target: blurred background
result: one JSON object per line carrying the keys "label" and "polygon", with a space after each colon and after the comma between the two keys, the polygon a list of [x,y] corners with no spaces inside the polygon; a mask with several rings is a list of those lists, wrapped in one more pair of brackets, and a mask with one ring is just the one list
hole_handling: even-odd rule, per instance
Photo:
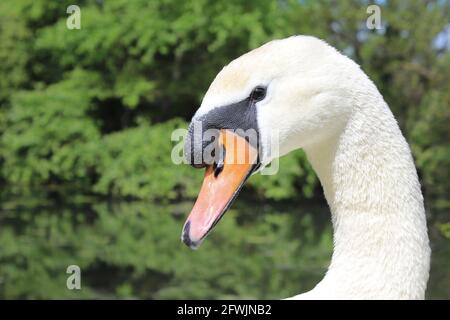
{"label": "blurred background", "polygon": [[[279,174],[272,176],[253,176],[240,196],[218,227],[198,251],[191,251],[180,242],[181,228],[200,187],[203,172],[184,165],[175,166],[171,160],[171,133],[176,128],[186,128],[213,78],[224,65],[245,52],[273,39],[298,34],[308,34],[322,38],[355,60],[374,81],[390,106],[411,146],[422,183],[433,254],[427,298],[450,299],[450,131],[450,2],[439,0],[384,1],[234,0],[219,1],[139,0],[89,1],[1,0],[0,8],[0,298],[141,298],[145,299],[186,298],[283,298],[311,289],[325,274],[332,250],[332,232],[329,212],[319,183],[301,150],[281,159]],[[381,9],[381,29],[369,30],[366,26],[367,6],[376,3]],[[68,290],[66,268],[73,263],[81,268],[81,290]],[[71,3],[81,7],[81,29],[68,30],[66,9]]]}

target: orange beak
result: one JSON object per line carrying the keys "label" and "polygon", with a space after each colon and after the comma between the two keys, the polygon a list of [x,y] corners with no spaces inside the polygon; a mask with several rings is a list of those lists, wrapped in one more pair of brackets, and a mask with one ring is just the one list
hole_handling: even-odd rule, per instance
{"label": "orange beak", "polygon": [[206,167],[204,179],[200,192],[192,210],[183,228],[182,239],[185,244],[194,249],[198,247],[204,239],[222,217],[225,212],[230,206],[245,182],[257,166],[258,153],[256,148],[252,146],[242,137],[228,130],[221,130],[219,138],[219,148],[222,152],[221,161],[213,166]]}

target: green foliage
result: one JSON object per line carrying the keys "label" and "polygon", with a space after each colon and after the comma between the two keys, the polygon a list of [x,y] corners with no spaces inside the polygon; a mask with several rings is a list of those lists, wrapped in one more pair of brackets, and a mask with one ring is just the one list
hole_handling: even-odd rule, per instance
{"label": "green foliage", "polygon": [[49,60],[55,70],[69,70],[76,67],[87,68],[99,72],[111,90],[110,94],[120,99],[125,106],[134,108],[141,104],[155,103],[155,107],[172,115],[177,113],[166,109],[178,109],[186,107],[186,99],[194,107],[216,73],[230,58],[262,43],[272,36],[281,20],[281,14],[272,8],[277,4],[267,0],[250,3],[240,1],[212,2],[204,0],[198,1],[135,1],[117,0],[97,5],[82,6],[82,30],[70,32],[65,28],[65,19],[59,19],[57,23],[40,29],[35,44],[35,50],[49,59],[37,61],[35,67],[39,72],[39,76],[45,78]]}
{"label": "green foliage", "polygon": [[411,136],[413,143],[413,150],[416,156],[416,161],[422,173],[422,180],[426,188],[430,199],[435,199],[436,207],[450,209],[450,202],[447,197],[450,193],[450,183],[447,182],[450,175],[450,131],[449,127],[450,119],[450,55],[447,55],[441,59],[434,69],[435,76],[430,81],[435,82],[434,88],[429,90],[425,95],[421,103],[416,122],[412,126]]}
{"label": "green foliage", "polygon": [[2,148],[4,160],[3,172],[6,179],[13,183],[29,184],[49,181],[54,177],[65,180],[84,178],[87,174],[86,169],[80,162],[84,145],[93,139],[98,139],[99,133],[94,121],[87,116],[91,99],[96,93],[95,88],[91,85],[97,81],[95,74],[75,70],[64,80],[47,88],[30,91],[20,91],[14,94],[11,101],[12,106],[6,117],[7,129],[2,136]]}
{"label": "green foliage", "polygon": [[314,193],[314,188],[317,184],[317,179],[315,174],[307,161],[306,156],[303,151],[299,150],[279,159],[279,171],[274,175],[261,175],[259,174],[252,177],[249,182],[255,189],[261,192],[263,197],[268,199],[281,200],[298,197],[298,191],[301,190],[301,195],[307,198],[311,198]]}
{"label": "green foliage", "polygon": [[[228,212],[222,223],[200,250],[192,253],[175,235],[181,232],[182,218],[174,212],[188,207],[159,206],[146,203],[132,203],[117,205],[99,203],[90,208],[78,205],[73,205],[64,209],[48,207],[38,211],[23,208],[25,201],[20,199],[22,209],[4,217],[10,221],[0,232],[0,282],[0,297],[7,298],[175,298],[280,298],[297,293],[299,289],[308,290],[324,274],[331,249],[331,229],[316,229],[309,215],[288,215],[272,207],[251,222],[237,223],[238,211],[247,211],[250,207],[240,206]],[[81,290],[67,290],[66,285],[66,267],[73,264],[81,268]],[[91,211],[91,217],[87,221],[85,210]],[[12,225],[19,225],[19,230]]]}
{"label": "green foliage", "polygon": [[[354,59],[374,81],[393,111],[412,148],[427,201],[433,217],[445,221],[435,224],[444,236],[448,235],[448,217],[437,215],[435,209],[449,211],[449,152],[450,52],[435,47],[434,38],[449,24],[450,6],[446,1],[379,1],[383,30],[369,30],[365,27],[367,0],[336,1],[328,0],[195,1],[151,0],[77,1],[82,13],[81,30],[67,30],[66,25],[66,8],[72,1],[20,0],[1,0],[0,6],[0,181],[8,191],[22,185],[53,189],[72,188],[89,195],[149,200],[150,204],[135,203],[113,208],[103,204],[86,209],[96,217],[92,222],[84,208],[42,211],[35,215],[31,209],[17,215],[2,203],[0,242],[0,296],[34,298],[133,297],[154,298],[283,297],[310,288],[321,275],[331,243],[329,229],[320,235],[308,233],[314,223],[308,214],[295,218],[281,209],[251,215],[252,223],[244,221],[248,211],[254,213],[255,206],[231,211],[202,251],[193,254],[181,248],[177,236],[181,222],[175,211],[187,212],[189,208],[166,209],[154,203],[176,203],[196,196],[204,172],[185,165],[174,165],[170,159],[172,150],[171,134],[174,129],[186,127],[213,78],[223,66],[241,54],[270,40],[296,34],[309,34],[323,38]],[[322,190],[302,150],[281,158],[279,174],[271,176],[254,175],[243,190],[267,202],[273,200],[279,204],[295,197],[294,208],[305,198],[322,198]],[[80,293],[65,290],[65,268],[74,261],[87,271],[87,285]],[[433,259],[431,284],[436,288],[433,297],[448,296],[448,289],[438,286],[448,278],[448,271],[434,272],[449,259],[445,253]],[[43,197],[29,206],[51,206],[52,199]],[[107,270],[103,279],[97,270]],[[297,230],[307,237],[298,239]]]}
{"label": "green foliage", "polygon": [[439,224],[438,227],[440,231],[444,237],[450,239],[450,223],[441,223],[443,224]]}
{"label": "green foliage", "polygon": [[[173,166],[169,158],[172,146],[169,142],[169,134],[177,126],[187,126],[180,122],[160,124],[148,119],[167,120],[176,115],[192,114],[207,86],[218,70],[232,58],[274,37],[288,35],[283,17],[289,10],[276,10],[277,4],[271,1],[263,1],[258,3],[189,1],[180,3],[169,1],[119,1],[82,5],[82,29],[70,31],[65,27],[65,15],[61,16],[58,9],[65,9],[65,4],[56,5],[38,1],[26,1],[16,5],[10,2],[3,3],[2,14],[11,18],[2,20],[2,27],[9,33],[2,33],[5,57],[17,51],[22,55],[21,60],[10,60],[4,65],[4,73],[10,72],[9,63],[18,74],[16,82],[5,82],[7,109],[0,117],[6,129],[1,141],[2,177],[11,184],[32,184],[67,183],[80,185],[89,192],[108,195],[150,199],[163,198],[194,197],[202,175],[185,166]],[[303,156],[293,156],[282,159],[281,174],[267,179],[255,178],[253,185],[265,197],[282,200],[294,194],[298,185],[309,198],[313,194],[315,179]],[[21,86],[27,90],[14,89]],[[1,77],[10,81],[12,77]]]}
{"label": "green foliage", "polygon": [[[353,9],[364,4],[357,0],[335,3],[328,1],[289,1],[281,3],[267,0],[255,2],[234,1],[188,1],[178,2],[169,0],[145,1],[80,2],[82,13],[81,30],[67,30],[65,10],[69,2],[25,1],[3,1],[0,7],[0,58],[5,59],[0,68],[0,97],[1,165],[2,178],[9,183],[30,184],[68,183],[82,185],[87,191],[108,195],[151,199],[190,196],[198,189],[199,173],[190,173],[188,169],[172,166],[169,160],[169,132],[174,123],[158,124],[180,116],[188,120],[217,71],[234,57],[271,39],[297,33],[307,33],[325,38],[358,61],[375,81],[389,103],[411,143],[427,194],[446,208],[449,187],[442,170],[448,171],[448,119],[449,65],[449,52],[438,54],[432,44],[435,37],[446,26],[449,7],[442,3],[431,3],[425,11],[421,1],[400,2],[390,1],[382,5],[383,31],[369,31],[360,27],[367,15],[364,10]],[[251,178],[250,185],[260,196],[280,200],[299,194],[309,198],[318,194],[317,181],[303,154],[296,153],[281,159],[279,175]],[[318,26],[315,21],[329,21]],[[418,14],[422,18],[410,23]]]}
{"label": "green foliage", "polygon": [[93,190],[102,194],[110,194],[151,199],[176,199],[182,196],[194,197],[199,188],[203,174],[185,165],[174,166],[171,157],[171,151],[173,146],[170,142],[170,135],[175,129],[188,127],[186,123],[180,120],[173,120],[164,123],[151,126],[147,124],[142,124],[138,127],[124,130],[119,132],[106,135],[101,143],[102,149],[96,150],[98,142],[91,145],[97,160],[96,172],[100,177]]}

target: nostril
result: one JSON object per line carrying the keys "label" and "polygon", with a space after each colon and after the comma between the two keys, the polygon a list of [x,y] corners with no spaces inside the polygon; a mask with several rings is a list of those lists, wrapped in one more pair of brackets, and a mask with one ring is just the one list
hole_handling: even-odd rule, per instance
{"label": "nostril", "polygon": [[214,169],[214,176],[217,178],[220,173],[222,172],[224,164],[222,163],[214,163],[213,167]]}

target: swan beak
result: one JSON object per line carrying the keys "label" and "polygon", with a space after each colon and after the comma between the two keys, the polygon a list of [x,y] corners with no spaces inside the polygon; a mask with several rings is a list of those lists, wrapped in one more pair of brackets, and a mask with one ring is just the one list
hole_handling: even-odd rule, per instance
{"label": "swan beak", "polygon": [[215,165],[206,166],[204,179],[200,192],[192,210],[184,226],[182,234],[182,241],[191,248],[195,249],[200,245],[202,241],[219,221],[230,206],[245,182],[252,173],[257,167],[258,157],[258,153],[257,149],[247,142],[246,139],[228,130],[221,130],[219,137],[219,148],[221,155]]}

